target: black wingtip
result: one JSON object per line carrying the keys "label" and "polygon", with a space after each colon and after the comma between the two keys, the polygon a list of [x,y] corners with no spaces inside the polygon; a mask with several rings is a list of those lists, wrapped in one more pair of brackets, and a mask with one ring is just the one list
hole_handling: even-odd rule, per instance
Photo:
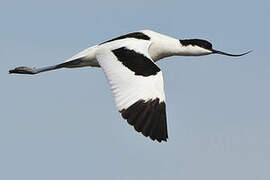
{"label": "black wingtip", "polygon": [[147,102],[144,100],[140,100],[135,103],[128,108],[126,109],[121,110],[120,112],[123,118],[126,119],[129,124],[132,125],[137,132],[141,132],[144,136],[149,137],[153,141],[157,140],[159,142],[166,142],[168,138],[167,127],[165,102],[159,102],[159,101],[158,97],[154,100],[148,100]]}

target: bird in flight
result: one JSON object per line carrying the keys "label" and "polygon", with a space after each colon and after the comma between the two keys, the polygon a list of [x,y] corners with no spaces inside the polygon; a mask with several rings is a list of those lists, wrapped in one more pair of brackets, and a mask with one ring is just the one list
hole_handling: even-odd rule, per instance
{"label": "bird in flight", "polygon": [[9,73],[26,74],[36,74],[47,71],[63,68],[73,68],[89,66],[94,67],[101,67],[104,72],[107,79],[114,94],[117,107],[122,116],[130,125],[134,126],[135,130],[142,133],[143,135],[159,142],[163,141],[167,141],[168,137],[166,117],[166,109],[164,89],[162,72],[155,62],[163,58],[171,56],[199,56],[213,54],[219,54],[229,56],[243,56],[251,51],[241,54],[231,54],[213,49],[211,43],[205,40],[199,39],[177,39],[149,30],[141,30],[143,31],[134,32],[124,35],[118,37],[88,48],[79,53],[62,63],[55,65],[38,68],[32,68],[21,66],[9,71]]}

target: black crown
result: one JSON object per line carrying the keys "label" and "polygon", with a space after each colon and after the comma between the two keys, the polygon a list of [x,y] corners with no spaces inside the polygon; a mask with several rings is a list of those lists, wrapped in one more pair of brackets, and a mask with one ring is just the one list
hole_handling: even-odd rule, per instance
{"label": "black crown", "polygon": [[183,40],[179,40],[182,45],[185,46],[191,45],[193,46],[197,46],[201,47],[205,49],[212,50],[212,44],[209,42],[205,40],[199,39],[187,39]]}

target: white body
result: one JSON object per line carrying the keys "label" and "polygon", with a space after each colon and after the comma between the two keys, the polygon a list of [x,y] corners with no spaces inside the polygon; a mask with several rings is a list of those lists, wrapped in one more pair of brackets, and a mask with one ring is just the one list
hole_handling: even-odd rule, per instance
{"label": "white body", "polygon": [[[175,55],[186,56],[195,56],[211,54],[211,51],[206,50],[200,47],[189,46],[180,48],[182,47],[178,39],[149,30],[142,30],[138,32],[141,32],[151,37],[150,42],[148,49],[148,53],[152,60],[155,62],[163,58]],[[76,66],[77,67],[89,66],[96,67],[100,67],[100,66],[96,58],[96,53],[98,49],[102,49],[105,45],[112,44],[116,43],[114,41],[113,42],[105,43],[106,44],[97,45],[90,47],[80,52],[69,59],[65,62],[73,61],[72,60],[80,58],[84,58],[84,59],[81,64]],[[125,39],[121,40],[117,40],[119,44],[127,40]],[[75,66],[71,66],[69,67],[73,67]]]}

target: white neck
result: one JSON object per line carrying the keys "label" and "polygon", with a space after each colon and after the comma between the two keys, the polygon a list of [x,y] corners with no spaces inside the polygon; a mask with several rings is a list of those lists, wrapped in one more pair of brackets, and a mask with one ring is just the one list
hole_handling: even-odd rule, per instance
{"label": "white neck", "polygon": [[152,41],[151,45],[149,48],[149,54],[154,61],[157,61],[163,58],[171,56],[196,56],[207,55],[213,53],[209,50],[207,50],[197,46],[193,46],[191,45],[187,46],[183,46],[178,39],[173,38],[159,33],[147,30],[142,32],[144,33],[151,37],[151,41]]}

